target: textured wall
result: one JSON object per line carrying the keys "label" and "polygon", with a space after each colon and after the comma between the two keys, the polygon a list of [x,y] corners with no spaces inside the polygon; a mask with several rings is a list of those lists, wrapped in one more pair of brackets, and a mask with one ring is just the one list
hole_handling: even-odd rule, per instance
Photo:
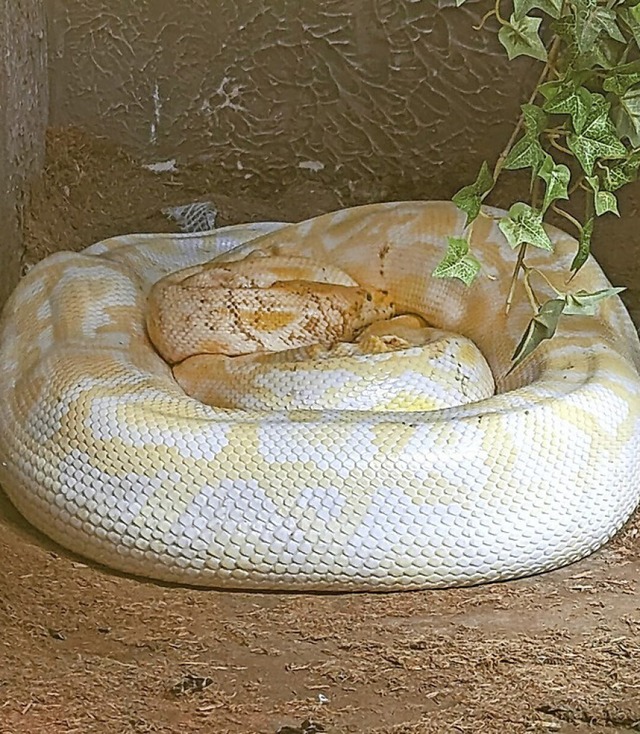
{"label": "textured wall", "polygon": [[370,196],[448,195],[468,179],[483,157],[495,155],[506,141],[518,105],[533,83],[531,62],[510,64],[490,33],[475,32],[472,27],[488,6],[485,1],[454,8],[450,0],[442,8],[433,0],[147,0],[49,0],[52,120],[55,125],[77,124],[112,138],[153,161],[168,158],[213,160],[241,177],[259,176],[272,186],[287,182],[304,167],[342,191],[364,199]]}
{"label": "textured wall", "polygon": [[0,258],[0,306],[3,302],[19,277],[21,253],[21,212],[26,191],[33,175],[39,171],[43,161],[47,103],[46,87],[44,17],[40,0],[0,0]]}

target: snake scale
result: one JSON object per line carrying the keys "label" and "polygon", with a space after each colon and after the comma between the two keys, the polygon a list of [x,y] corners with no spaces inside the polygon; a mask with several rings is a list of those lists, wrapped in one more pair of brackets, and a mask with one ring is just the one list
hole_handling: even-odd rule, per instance
{"label": "snake scale", "polygon": [[[601,302],[596,317],[563,316],[556,335],[511,372],[511,356],[532,314],[523,289],[518,288],[509,314],[503,309],[516,256],[497,229],[498,210],[486,209],[473,226],[472,247],[483,269],[473,286],[430,276],[447,247],[447,236],[461,236],[465,216],[449,202],[400,202],[351,208],[294,224],[267,223],[240,225],[192,235],[135,235],[111,238],[77,253],[59,251],[30,269],[5,306],[0,327],[0,482],[24,518],[63,546],[114,569],[160,580],[200,586],[300,590],[393,590],[467,585],[529,575],[573,562],[600,547],[623,525],[640,499],[640,346],[632,323],[618,296]],[[466,337],[478,345],[495,378],[495,394],[435,410],[410,402],[385,407],[215,408],[187,395],[149,340],[144,318],[151,286],[172,272],[211,261],[232,262],[250,256],[303,256],[339,268],[363,288],[383,289],[403,312],[418,314],[430,325]],[[550,227],[555,254],[532,248],[529,263],[559,285],[575,252],[576,240]],[[573,286],[593,291],[609,284],[592,258],[575,277]],[[344,370],[333,373],[331,390],[348,377]]]}

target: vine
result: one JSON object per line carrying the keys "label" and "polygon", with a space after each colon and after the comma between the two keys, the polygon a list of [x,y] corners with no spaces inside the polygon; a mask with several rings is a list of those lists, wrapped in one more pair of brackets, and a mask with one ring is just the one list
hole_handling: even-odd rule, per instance
{"label": "vine", "polygon": [[[482,205],[506,171],[530,169],[529,201],[515,201],[497,224],[510,246],[518,251],[506,307],[510,308],[516,285],[521,278],[534,314],[512,358],[515,367],[545,339],[552,338],[562,315],[595,314],[598,302],[623,290],[609,287],[595,292],[569,291],[570,283],[589,257],[596,219],[607,214],[619,215],[616,191],[637,179],[640,166],[640,0],[496,0],[494,8],[482,18],[477,30],[484,28],[487,20],[494,16],[499,25],[498,37],[510,60],[522,55],[534,58],[544,65],[528,101],[521,106],[521,113],[508,143],[491,170],[485,160],[475,181],[457,192],[452,200],[466,214],[465,237],[449,237],[447,253],[433,273],[435,277],[460,279],[469,286],[482,269],[470,247],[470,236],[477,217],[484,216]],[[575,234],[578,244],[566,281],[567,290],[558,290],[540,272],[527,264],[528,247],[554,250],[544,225],[550,211],[566,220]],[[543,278],[553,291],[553,297],[543,301],[538,295],[531,280],[534,274]],[[579,219],[558,203],[571,201],[579,194],[584,197],[584,213]],[[512,3],[508,21],[502,10],[507,1]],[[455,0],[458,7],[466,0]]]}

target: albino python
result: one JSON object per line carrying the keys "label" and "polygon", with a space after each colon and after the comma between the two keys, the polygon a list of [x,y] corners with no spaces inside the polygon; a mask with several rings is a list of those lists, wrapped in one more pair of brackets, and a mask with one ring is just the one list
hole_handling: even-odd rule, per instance
{"label": "albino python", "polygon": [[[557,333],[510,373],[511,356],[532,313],[522,289],[507,316],[504,307],[515,257],[497,228],[498,210],[487,209],[474,225],[472,247],[483,268],[474,286],[431,277],[451,235],[461,235],[465,216],[450,203],[371,204],[293,224],[247,224],[195,235],[136,235],[109,239],[79,253],[57,252],[30,269],[7,303],[0,326],[0,481],[18,510],[34,525],[65,547],[114,569],[162,580],[204,586],[271,589],[388,590],[466,585],[533,574],[575,561],[602,546],[624,523],[640,499],[640,347],[632,322],[618,297],[603,300],[595,317],[563,316]],[[348,339],[333,331],[323,344],[279,345],[300,360],[298,366],[277,353],[267,366],[267,381],[255,374],[265,355],[246,356],[242,334],[234,356],[198,355],[198,348],[164,360],[148,337],[173,310],[153,301],[165,286],[153,284],[183,267],[202,279],[200,264],[239,261],[251,254],[252,287],[261,280],[256,264],[310,258],[323,272],[311,286],[295,279],[279,288],[318,303],[329,284],[342,283],[345,306],[336,318],[349,317],[352,302],[382,310],[352,328]],[[473,388],[475,369],[465,372],[470,340],[477,345],[491,371],[479,394],[467,392],[443,405],[426,397],[427,383],[441,380]],[[556,254],[532,249],[530,263],[560,285],[577,242],[549,227]],[[234,300],[232,321],[278,333],[287,320],[275,307],[241,315]],[[609,286],[597,264],[590,259],[571,285],[591,291]],[[378,381],[390,355],[406,360],[406,380]],[[424,377],[417,338],[418,331],[437,352],[431,376]],[[453,333],[453,352],[463,356],[453,363],[428,325]],[[226,264],[213,277],[246,283]],[[258,387],[259,401],[242,403],[245,386]],[[400,321],[398,334],[385,333],[391,315]],[[316,355],[319,383],[312,383],[310,368]],[[184,391],[192,378],[200,400]],[[235,377],[235,365],[244,363],[248,371]],[[226,322],[223,309],[210,320]],[[363,393],[354,399],[347,383]],[[372,364],[369,378],[359,371]]]}

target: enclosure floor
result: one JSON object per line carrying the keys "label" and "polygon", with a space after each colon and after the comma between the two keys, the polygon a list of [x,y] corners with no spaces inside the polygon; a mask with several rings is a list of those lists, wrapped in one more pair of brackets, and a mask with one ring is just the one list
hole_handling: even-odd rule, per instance
{"label": "enclosure floor", "polygon": [[[462,590],[384,595],[300,595],[201,591],[161,585],[116,574],[72,556],[29,527],[1,495],[0,510],[0,734],[172,733],[223,732],[370,734],[555,732],[591,734],[640,731],[640,520],[637,515],[615,541],[590,558],[563,570],[526,580]],[[253,219],[297,219],[344,205],[309,172],[262,193],[251,190],[251,181],[233,188],[218,180],[212,168],[156,175],[108,145],[72,131],[51,136],[48,168],[26,214],[27,265],[55,250],[80,247],[115,233],[171,229],[157,210],[164,205],[209,197],[220,207],[220,224]],[[623,201],[621,221],[610,216],[599,237],[599,257],[616,285],[638,284],[637,190]],[[631,287],[626,300],[635,316],[640,316],[640,294]]]}

